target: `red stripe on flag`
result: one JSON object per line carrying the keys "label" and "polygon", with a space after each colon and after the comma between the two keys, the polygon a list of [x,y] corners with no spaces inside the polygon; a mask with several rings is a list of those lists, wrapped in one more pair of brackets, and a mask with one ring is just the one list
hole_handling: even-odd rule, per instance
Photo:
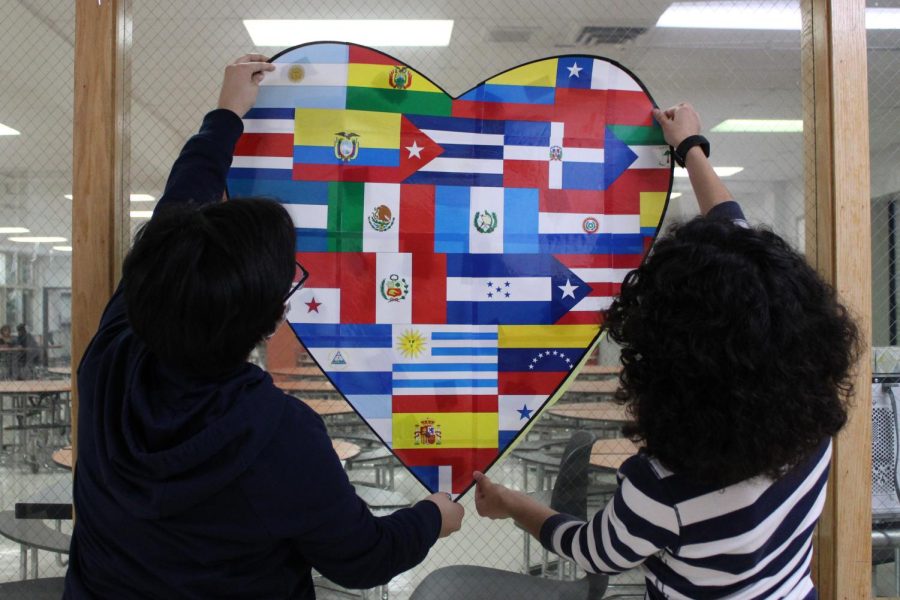
{"label": "red stripe on flag", "polygon": [[590,284],[591,289],[587,296],[592,297],[613,297],[618,295],[621,290],[621,282],[586,282]]}
{"label": "red stripe on flag", "polygon": [[482,119],[552,121],[556,113],[553,104],[529,104],[494,102],[486,102],[466,100],[454,100],[452,104],[452,116],[458,117]]}
{"label": "red stripe on flag", "polygon": [[498,413],[498,395],[428,395],[402,396],[394,395],[392,399],[392,413],[454,412],[473,413]]}
{"label": "red stripe on flag", "polygon": [[640,192],[667,192],[669,188],[669,169],[627,169],[605,192],[605,214],[640,214]]}
{"label": "red stripe on flag", "polygon": [[653,124],[652,113],[653,105],[647,94],[642,91],[608,90],[607,95],[606,115],[608,124],[639,126],[649,126]]}
{"label": "red stripe on flag", "polygon": [[373,300],[376,289],[375,277],[376,269],[376,253],[337,253],[340,257],[338,268],[338,279],[341,290],[341,323],[375,323],[376,304]]}
{"label": "red stripe on flag", "polygon": [[398,65],[398,61],[379,52],[366,48],[350,44],[348,60],[349,63],[368,64],[379,64],[395,66]]}
{"label": "red stripe on flag", "polygon": [[554,257],[568,268],[625,268],[632,269],[638,267],[643,259],[643,255],[637,254],[624,254],[620,255],[598,254],[594,255],[572,254],[558,254]]}
{"label": "red stripe on flag", "polygon": [[[412,294],[412,323],[427,324],[446,324],[446,300],[447,296],[446,285],[447,278],[446,255],[416,252],[412,254],[412,267],[413,277]],[[403,216],[401,208],[401,221]]]}
{"label": "red stripe on flag", "polygon": [[604,191],[560,190],[541,189],[539,197],[539,212],[595,213],[604,214],[605,196]]}
{"label": "red stripe on flag", "polygon": [[484,471],[498,456],[497,448],[481,449],[464,448],[460,449],[446,449],[434,447],[427,449],[395,449],[393,453],[407,465],[412,466],[450,466],[452,470],[452,493],[460,493],[472,483],[472,473],[476,470]]}
{"label": "red stripe on flag", "polygon": [[519,394],[531,395],[540,394],[552,394],[569,373],[567,372],[512,372],[500,371],[498,375],[498,391],[500,395]]}
{"label": "red stripe on flag", "polygon": [[234,156],[266,156],[289,157],[293,157],[294,141],[294,135],[290,133],[286,134],[264,133],[244,133],[239,139],[235,147]]}
{"label": "red stripe on flag", "polygon": [[557,320],[555,324],[559,325],[594,324],[603,324],[603,313],[599,311],[570,311]]}
{"label": "red stripe on flag", "polygon": [[434,221],[435,217],[434,200],[434,187],[429,185],[402,184],[400,194],[399,251],[417,253],[422,252],[431,254],[434,250]]}
{"label": "red stripe on flag", "polygon": [[503,165],[503,181],[504,187],[517,188],[546,188],[549,184],[549,172],[548,161],[504,160]]}
{"label": "red stripe on flag", "polygon": [[344,253],[298,252],[295,257],[310,275],[305,285],[309,288],[341,288],[341,323],[375,323],[375,304],[372,296],[375,292],[376,253]]}

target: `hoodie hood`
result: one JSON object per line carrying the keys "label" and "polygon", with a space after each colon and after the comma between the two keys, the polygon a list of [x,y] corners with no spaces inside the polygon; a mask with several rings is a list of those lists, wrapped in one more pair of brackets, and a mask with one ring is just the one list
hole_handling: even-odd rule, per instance
{"label": "hoodie hood", "polygon": [[96,444],[103,482],[108,490],[127,511],[138,518],[156,518],[176,515],[213,496],[240,477],[274,435],[285,406],[284,395],[275,386],[266,372],[248,363],[231,373],[215,379],[194,378],[163,365],[134,337],[128,336],[114,351],[118,359],[106,363],[109,367],[95,382],[103,402],[94,416],[100,420],[95,431],[102,433]]}

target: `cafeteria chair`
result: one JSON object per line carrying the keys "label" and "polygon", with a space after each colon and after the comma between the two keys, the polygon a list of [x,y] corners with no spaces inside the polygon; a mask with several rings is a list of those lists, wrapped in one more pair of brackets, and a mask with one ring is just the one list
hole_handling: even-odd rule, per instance
{"label": "cafeteria chair", "polygon": [[47,525],[43,519],[52,519],[71,518],[71,505],[42,505],[35,510],[37,505],[19,503],[15,510],[0,511],[0,535],[20,544],[20,579],[25,581],[29,572],[29,555],[31,578],[36,581],[38,574],[38,551],[43,550],[59,554],[69,554],[71,536]]}
{"label": "cafeteria chair", "polygon": [[54,577],[12,582],[0,583],[0,597],[9,600],[58,600],[63,596],[65,577]]}

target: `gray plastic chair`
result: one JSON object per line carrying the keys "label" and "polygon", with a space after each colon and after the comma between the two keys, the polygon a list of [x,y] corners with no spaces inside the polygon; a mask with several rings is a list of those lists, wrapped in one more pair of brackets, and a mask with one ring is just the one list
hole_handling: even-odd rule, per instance
{"label": "gray plastic chair", "polygon": [[466,565],[458,565],[438,569],[429,574],[417,587],[409,600],[445,600],[449,598],[458,598],[468,600],[497,600],[504,599],[527,600],[597,600],[603,597],[608,585],[608,577],[604,575],[596,575],[588,574],[585,578],[574,581],[563,581],[547,579],[492,568]]}

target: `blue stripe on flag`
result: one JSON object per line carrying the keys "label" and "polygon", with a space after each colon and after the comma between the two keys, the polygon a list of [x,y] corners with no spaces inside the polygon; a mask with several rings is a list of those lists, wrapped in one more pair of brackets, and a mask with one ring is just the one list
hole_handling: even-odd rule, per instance
{"label": "blue stripe on flag", "polygon": [[282,203],[293,204],[305,204],[328,205],[328,182],[314,182],[287,180],[270,181],[245,179],[228,180],[228,187],[229,197],[256,196],[275,197]]}
{"label": "blue stripe on flag", "polygon": [[418,363],[414,364],[396,363],[393,366],[393,372],[433,372],[437,371],[486,372],[496,372],[498,369],[496,364],[490,363]]}
{"label": "blue stripe on flag", "polygon": [[472,332],[436,331],[431,334],[432,340],[498,340],[498,332]]}
{"label": "blue stripe on flag", "polygon": [[349,59],[349,46],[342,44],[330,43],[321,44],[317,43],[304,46],[291,50],[275,59],[274,63],[287,63],[291,64],[298,63],[318,63],[341,64],[347,63]]}
{"label": "blue stripe on flag", "polygon": [[555,322],[551,311],[552,307],[551,302],[531,302],[527,301],[511,302],[462,302],[452,301],[447,303],[447,324],[454,324],[472,323],[477,324],[551,324]]}
{"label": "blue stripe on flag", "polygon": [[[463,173],[449,172],[427,171],[419,170],[403,181],[403,183],[412,184],[422,184],[442,186],[483,187],[503,187],[503,174],[481,173]],[[467,245],[464,251],[468,251]]]}
{"label": "blue stripe on flag", "polygon": [[[497,356],[498,351],[497,348],[483,347],[434,347],[431,352],[432,356]],[[447,305],[454,304],[462,304],[460,303],[452,302]]]}
{"label": "blue stripe on flag", "polygon": [[409,466],[408,464],[407,468],[414,476],[418,478],[423,485],[430,491],[435,491],[439,490],[439,466]]}
{"label": "blue stripe on flag", "polygon": [[447,255],[447,277],[548,277],[561,270],[567,271],[554,257],[539,254],[529,255],[517,254],[501,255],[497,254],[463,255]]}
{"label": "blue stripe on flag", "polygon": [[399,165],[400,154],[398,149],[367,148],[360,148],[357,156],[350,164],[336,157],[333,147],[311,146],[303,146],[299,145],[294,147],[293,159],[295,163],[302,164],[335,165],[342,165],[349,164],[353,166],[375,166],[394,167]]}
{"label": "blue stripe on flag", "polygon": [[461,187],[437,186],[435,192],[434,253],[463,253],[468,251],[469,213],[469,189]]}
{"label": "blue stripe on flag", "polygon": [[502,120],[486,119],[474,119],[454,117],[428,116],[424,115],[404,114],[406,118],[419,129],[450,131],[472,133],[503,134],[506,122]]}
{"label": "blue stripe on flag", "polygon": [[291,324],[293,329],[304,345],[310,348],[320,347],[331,348],[392,348],[392,325],[352,324]]}
{"label": "blue stripe on flag", "polygon": [[439,156],[442,158],[468,158],[491,159],[498,159],[502,160],[504,151],[502,146],[479,145],[459,144],[440,144],[444,152]]}
{"label": "blue stripe on flag", "polygon": [[252,108],[244,117],[245,120],[250,119],[282,119],[293,120],[295,116],[295,108]]}
{"label": "blue stripe on flag", "polygon": [[553,104],[555,100],[555,87],[491,84],[487,83],[480,86],[481,93],[474,94],[474,90],[460,97],[459,100],[473,100],[485,102],[501,102],[535,104]]}
{"label": "blue stripe on flag", "polygon": [[328,252],[328,234],[326,229],[296,228],[296,243],[295,247],[296,251],[305,252]]}
{"label": "blue stripe on flag", "polygon": [[657,231],[655,227],[641,227],[640,230],[642,236],[651,237],[655,236],[656,232]]}
{"label": "blue stripe on flag", "polygon": [[362,395],[348,395],[347,399],[365,419],[375,419],[380,418],[387,419],[391,418],[392,412],[392,395],[377,394],[371,395],[366,394]]}
{"label": "blue stripe on flag", "polygon": [[[581,351],[577,349],[562,349],[544,348],[500,348],[498,358],[498,370],[509,372],[567,372],[576,363]],[[537,357],[540,352],[544,356]],[[553,355],[554,350],[557,354]]]}
{"label": "blue stripe on flag", "polygon": [[[551,254],[643,254],[643,235],[639,234],[539,234],[539,240],[540,252]],[[449,274],[449,256],[448,258],[448,276]]]}
{"label": "blue stripe on flag", "polygon": [[562,166],[562,188],[567,189],[590,190],[603,190],[607,187],[604,178],[604,163],[568,162],[564,160]]}
{"label": "blue stripe on flag", "polygon": [[250,168],[231,168],[228,172],[228,179],[249,179],[272,180],[291,180],[293,176],[293,169],[287,169]]}
{"label": "blue stripe on flag", "polygon": [[282,108],[291,106],[299,108],[321,108],[344,109],[346,102],[346,86],[302,86],[302,94],[298,92],[298,88],[294,86],[280,86],[260,86],[255,106],[261,108]]}
{"label": "blue stripe on flag", "polygon": [[394,379],[392,383],[395,388],[457,388],[461,387],[486,388],[493,388],[497,387],[498,383],[497,379],[422,379],[418,380],[410,379]]}
{"label": "blue stripe on flag", "polygon": [[336,387],[345,395],[383,395],[392,393],[391,373],[389,371],[355,372],[328,371],[329,376]]}
{"label": "blue stripe on flag", "polygon": [[507,121],[504,140],[504,145],[515,145],[538,146],[548,147],[550,142],[550,123],[544,122],[520,121]]}
{"label": "blue stripe on flag", "polygon": [[504,193],[504,212],[505,222],[503,231],[504,245],[503,249],[505,253],[517,253],[526,254],[539,252],[538,237],[539,193],[537,189],[521,188],[505,188]]}
{"label": "blue stripe on flag", "polygon": [[510,444],[520,431],[517,430],[499,430],[498,435],[498,450],[501,450]]}

